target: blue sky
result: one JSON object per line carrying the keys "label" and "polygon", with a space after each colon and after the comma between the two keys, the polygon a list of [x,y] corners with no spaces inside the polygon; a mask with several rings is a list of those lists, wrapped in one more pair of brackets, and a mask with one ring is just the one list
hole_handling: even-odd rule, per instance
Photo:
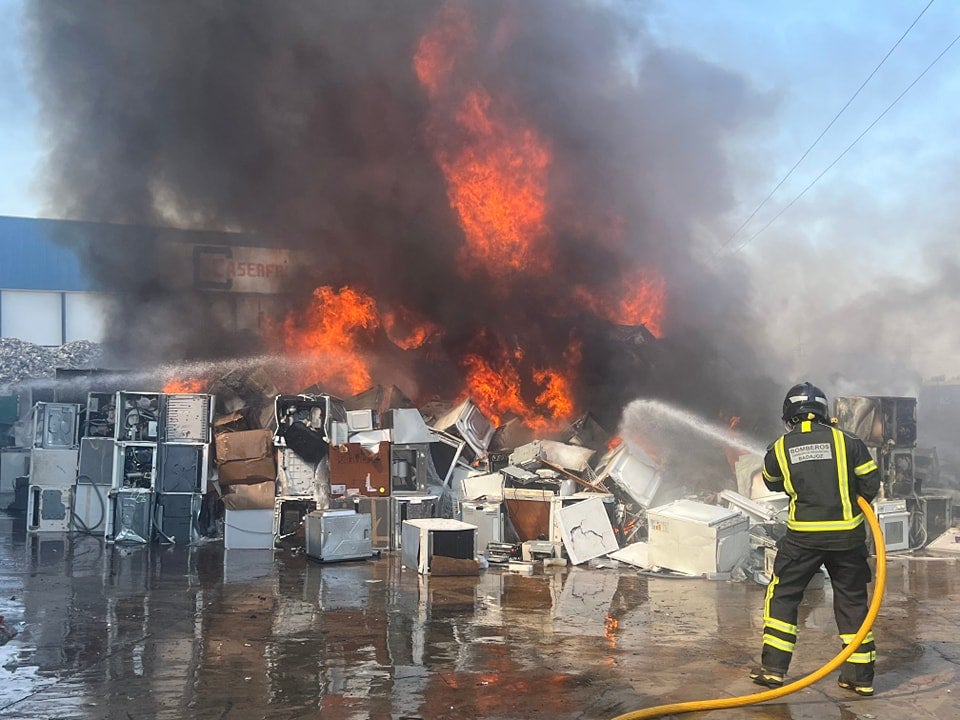
{"label": "blue sky", "polygon": [[0,214],[33,217],[39,215],[40,199],[32,187],[36,163],[43,151],[36,127],[37,105],[30,88],[24,50],[21,44],[22,4],[19,0],[0,0],[0,87],[0,156],[4,170],[0,175]]}
{"label": "blue sky", "polygon": [[[741,136],[741,145],[731,149],[738,175],[735,187],[738,204],[731,218],[734,229],[751,213],[815,139],[929,2],[752,2],[727,0],[719,3],[674,2],[662,4],[652,15],[653,30],[665,42],[690,49],[705,58],[748,77],[757,89],[772,96],[777,109],[754,133]],[[785,225],[803,223],[806,242],[833,243],[829,215],[839,212],[838,201],[851,212],[886,215],[909,219],[899,232],[877,233],[875,217],[863,227],[883,245],[901,247],[906,233],[933,221],[945,208],[936,190],[947,190],[952,182],[960,137],[956,131],[960,102],[960,75],[956,72],[960,43],[939,61],[859,143],[792,208],[752,243],[764,243]],[[960,32],[960,5],[936,0],[853,103],[742,235],[748,238],[835,159],[889,105]]]}

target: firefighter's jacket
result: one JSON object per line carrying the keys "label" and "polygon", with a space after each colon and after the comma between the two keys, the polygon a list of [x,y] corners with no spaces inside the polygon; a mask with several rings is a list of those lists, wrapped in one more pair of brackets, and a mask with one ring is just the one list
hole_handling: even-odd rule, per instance
{"label": "firefighter's jacket", "polygon": [[879,471],[866,446],[858,437],[816,420],[807,420],[799,423],[769,447],[764,459],[763,478],[768,489],[787,493],[790,497],[787,531],[798,544],[813,548],[832,549],[852,548],[865,541],[864,517],[857,504],[858,494],[871,502],[879,490],[880,478]]}

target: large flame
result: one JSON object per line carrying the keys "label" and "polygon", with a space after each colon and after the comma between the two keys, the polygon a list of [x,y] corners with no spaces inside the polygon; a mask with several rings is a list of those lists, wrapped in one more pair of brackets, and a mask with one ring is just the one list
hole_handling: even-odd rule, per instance
{"label": "large flame", "polygon": [[634,269],[623,274],[618,281],[610,284],[610,290],[602,293],[594,292],[580,284],[573,289],[572,298],[593,314],[619,325],[644,325],[656,338],[661,336],[665,312],[666,296],[665,280],[661,277],[643,269]]}
{"label": "large flame", "polygon": [[375,300],[363,292],[350,287],[335,289],[330,286],[321,286],[314,291],[312,302],[305,313],[290,313],[278,330],[283,348],[288,354],[313,361],[304,369],[300,384],[304,386],[314,382],[320,383],[330,388],[332,392],[358,393],[370,387],[371,383],[370,365],[367,353],[373,345],[374,333],[380,326],[380,317]]}
{"label": "large flame", "polygon": [[381,317],[384,330],[391,342],[401,349],[408,350],[419,348],[430,338],[441,334],[441,329],[438,325],[427,319],[420,316],[411,309],[401,306],[394,309],[384,311]]}
{"label": "large flame", "polygon": [[521,418],[525,425],[536,431],[556,430],[574,414],[573,388],[580,359],[580,346],[575,343],[564,354],[564,367],[535,367],[531,373],[532,384],[537,394],[533,402],[526,402],[521,374],[517,366],[523,358],[521,351],[515,350],[511,353],[501,346],[483,356],[476,354],[467,355],[463,362],[466,377],[464,394],[471,398],[494,425],[499,425],[506,415],[515,415]]}
{"label": "large flame", "polygon": [[517,112],[509,98],[495,98],[479,82],[467,87],[449,82],[459,54],[474,46],[472,22],[462,9],[448,6],[421,40],[414,58],[414,71],[433,102],[432,122],[447,129],[432,135],[436,158],[447,182],[449,204],[460,220],[465,242],[461,250],[461,267],[467,272],[487,271],[492,277],[520,273],[545,273],[553,266],[547,223],[547,181],[551,158],[549,145],[539,132]]}
{"label": "large flame", "polygon": [[[460,222],[464,243],[460,252],[460,271],[471,274],[485,273],[494,290],[502,290],[505,281],[522,276],[543,276],[552,269],[553,253],[547,220],[547,188],[551,159],[550,145],[538,130],[517,110],[510,97],[493,95],[481,82],[458,82],[454,76],[458,64],[471,55],[476,46],[473,22],[461,5],[446,5],[430,29],[422,37],[413,60],[413,68],[431,103],[431,140],[438,165],[446,181],[448,199]],[[465,374],[465,392],[496,425],[507,415],[518,415],[531,429],[540,430],[555,427],[573,413],[573,382],[580,357],[571,355],[560,367],[527,367],[528,379],[521,372],[522,352],[507,350],[502,343],[487,343],[485,353],[470,353],[460,362]]]}
{"label": "large flame", "polygon": [[[643,325],[657,337],[664,331],[665,282],[657,271],[634,262],[613,263],[609,278],[579,281],[556,275],[560,234],[599,244],[608,256],[626,256],[628,229],[614,207],[592,215],[551,210],[547,188],[566,198],[564,208],[577,204],[563,193],[565,174],[554,144],[522,110],[516,97],[481,80],[475,71],[488,48],[481,46],[478,30],[464,3],[444,4],[416,46],[411,65],[430,107],[424,128],[435,162],[446,184],[446,199],[461,228],[457,272],[481,279],[491,295],[507,308],[522,305],[531,283],[553,283],[558,290],[550,312],[551,322],[586,313],[618,325]],[[319,287],[307,312],[288,316],[279,333],[285,351],[312,357],[309,381],[324,384],[334,392],[359,392],[370,387],[375,334],[381,330],[398,349],[412,352],[446,332],[455,338],[464,328],[444,328],[400,305],[379,310],[376,299],[354,288],[338,289]],[[556,346],[537,346],[536,360],[525,355],[516,337],[507,342],[489,328],[459,357],[454,357],[464,378],[460,396],[469,396],[496,425],[508,416],[517,416],[534,431],[558,430],[578,412],[574,398],[582,360],[580,340],[569,339]],[[500,44],[507,35],[497,32]]]}

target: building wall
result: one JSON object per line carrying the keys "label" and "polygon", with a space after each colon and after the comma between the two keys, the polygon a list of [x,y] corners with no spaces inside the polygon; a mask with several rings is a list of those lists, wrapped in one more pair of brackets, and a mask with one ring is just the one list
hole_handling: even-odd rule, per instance
{"label": "building wall", "polygon": [[75,252],[66,244],[55,241],[63,225],[55,221],[7,217],[0,217],[0,338],[15,338],[41,345],[54,346],[77,340],[99,341],[103,334],[103,318],[110,301],[109,295],[96,291]]}
{"label": "building wall", "polygon": [[[192,231],[58,220],[6,217],[0,215],[0,338],[15,338],[41,345],[54,346],[78,340],[101,342],[112,302],[122,302],[122,297],[105,292],[85,269],[78,253],[79,246],[106,242],[143,243],[146,257],[157,263],[158,272],[170,280],[172,292],[178,287],[203,291],[228,320],[223,326],[240,330],[257,330],[262,314],[273,308],[291,270],[303,260],[298,253],[287,250],[279,243],[240,233]],[[149,248],[164,248],[156,257]]]}
{"label": "building wall", "polygon": [[104,336],[104,320],[112,299],[105,293],[43,290],[1,289],[0,294],[0,338],[16,338],[39,345],[55,346],[79,340],[99,342]]}

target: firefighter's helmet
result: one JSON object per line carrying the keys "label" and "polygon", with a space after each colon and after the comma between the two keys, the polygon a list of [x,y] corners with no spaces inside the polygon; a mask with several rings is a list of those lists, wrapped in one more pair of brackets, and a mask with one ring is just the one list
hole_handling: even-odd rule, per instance
{"label": "firefighter's helmet", "polygon": [[787,392],[783,405],[783,421],[789,425],[794,425],[802,420],[817,418],[823,421],[829,421],[829,412],[826,395],[821,389],[809,382],[805,382],[794,386]]}

